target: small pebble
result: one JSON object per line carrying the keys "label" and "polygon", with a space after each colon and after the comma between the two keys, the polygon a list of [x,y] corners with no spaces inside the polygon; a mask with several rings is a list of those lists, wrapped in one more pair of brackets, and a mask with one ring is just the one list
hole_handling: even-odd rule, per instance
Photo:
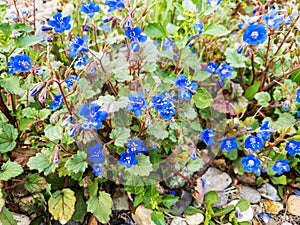
{"label": "small pebble", "polygon": [[260,193],[256,190],[250,187],[246,186],[242,186],[241,190],[240,191],[240,197],[247,200],[251,203],[254,204],[260,202],[261,198],[261,197]]}
{"label": "small pebble", "polygon": [[217,169],[212,167],[210,167],[207,171],[202,177],[202,178],[204,181],[204,192],[206,193],[209,191],[213,190],[219,192],[223,191],[232,183],[232,179],[231,178],[228,174]]}
{"label": "small pebble", "polygon": [[277,189],[271,185],[267,183],[268,184],[264,184],[257,190],[261,193],[261,197],[262,195],[263,197],[273,201],[280,201],[281,199],[278,194]]}
{"label": "small pebble", "polygon": [[187,224],[190,225],[199,225],[203,222],[204,218],[204,217],[201,213],[197,213],[193,215],[187,215],[185,216]]}
{"label": "small pebble", "polygon": [[267,209],[269,212],[270,213],[275,215],[279,214],[280,211],[284,209],[282,208],[284,208],[282,203],[274,201],[267,199],[263,202],[265,202]]}
{"label": "small pebble", "polygon": [[296,216],[300,216],[300,196],[295,195],[291,195],[291,197],[290,195],[287,201],[287,209],[289,213]]}
{"label": "small pebble", "polygon": [[187,225],[186,221],[183,219],[179,217],[175,217],[171,222],[171,224],[169,225]]}

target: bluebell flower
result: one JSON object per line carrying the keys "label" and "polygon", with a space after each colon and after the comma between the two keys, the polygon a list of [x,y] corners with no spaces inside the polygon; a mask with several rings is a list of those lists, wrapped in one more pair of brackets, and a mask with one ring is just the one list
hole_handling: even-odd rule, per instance
{"label": "bluebell flower", "polygon": [[148,152],[148,151],[145,145],[143,144],[141,139],[136,139],[132,140],[128,140],[127,144],[127,148],[129,153],[138,154],[143,154]]}
{"label": "bluebell flower", "polygon": [[53,153],[52,158],[53,156],[52,161],[54,164],[58,164],[60,161],[60,156],[58,151],[56,149]]}
{"label": "bluebell flower", "polygon": [[279,29],[281,25],[283,22],[284,16],[282,15],[278,15],[278,11],[274,8],[272,8],[267,15],[263,15],[262,17],[264,20],[266,24],[269,28],[275,29]]}
{"label": "bluebell flower", "polygon": [[119,10],[125,7],[125,0],[106,0],[105,3],[105,4],[109,6],[108,12],[111,12],[117,9]]}
{"label": "bluebell flower", "polygon": [[168,120],[172,120],[173,116],[176,114],[176,110],[171,103],[170,103],[166,105],[163,110],[160,111],[160,116],[164,119]]}
{"label": "bluebell flower", "polygon": [[213,7],[215,7],[220,4],[222,0],[208,0],[208,3]]}
{"label": "bluebell flower", "polygon": [[92,18],[93,17],[95,13],[99,12],[100,8],[99,5],[94,2],[90,2],[86,3],[83,3],[81,7],[81,12],[83,12],[87,14],[89,18]]}
{"label": "bluebell flower", "polygon": [[232,151],[233,149],[237,149],[238,147],[237,140],[236,142],[236,137],[231,137],[233,138],[223,138],[221,142],[220,147],[222,149],[224,149],[228,152]]}
{"label": "bluebell flower", "polygon": [[273,171],[276,172],[277,175],[281,175],[285,172],[289,172],[290,170],[289,162],[288,160],[280,159],[281,160],[277,160],[274,164],[272,168]]}
{"label": "bluebell flower", "polygon": [[82,105],[79,109],[79,115],[83,116],[87,119],[86,120],[81,126],[81,127],[83,130],[87,130],[88,128],[99,129],[100,129],[102,125],[102,121],[106,119],[108,117],[108,113],[104,111],[100,111],[101,107],[98,104],[92,103],[89,105]]}
{"label": "bluebell flower", "polygon": [[71,57],[75,57],[80,53],[88,52],[89,51],[87,43],[88,37],[89,36],[85,35],[81,38],[78,36],[77,36],[73,39],[71,43],[70,48],[68,55]]}
{"label": "bluebell flower", "polygon": [[264,43],[267,39],[268,36],[267,33],[266,29],[264,25],[259,24],[257,25],[251,25],[247,26],[244,32],[243,37],[243,41],[251,45],[255,45]]}
{"label": "bluebell flower", "polygon": [[288,155],[294,156],[295,156],[295,155],[300,153],[300,142],[299,142],[295,140],[290,140],[290,141],[286,143],[285,150],[290,154]]}
{"label": "bluebell flower", "polygon": [[138,161],[133,153],[132,153],[125,152],[121,153],[120,157],[119,162],[121,165],[125,165],[127,168],[131,168],[134,165],[138,164]]}
{"label": "bluebell flower", "polygon": [[207,146],[210,146],[214,144],[215,143],[213,137],[214,139],[214,131],[208,128],[204,129],[206,130],[203,130],[199,137],[202,141],[204,141]]}
{"label": "bluebell flower", "polygon": [[64,101],[62,95],[60,94],[58,95],[53,95],[54,100],[53,101],[51,105],[50,104],[50,109],[53,110],[55,110],[62,105],[63,105]]}
{"label": "bluebell flower", "polygon": [[240,54],[241,54],[244,48],[244,45],[243,44],[241,45],[237,48],[237,53]]}
{"label": "bluebell flower", "polygon": [[130,94],[129,97],[130,102],[127,106],[126,109],[131,112],[133,112],[136,117],[141,115],[142,113],[142,109],[144,109],[148,106],[148,102],[149,101],[145,100],[145,96],[144,93],[140,92],[139,91],[136,95]]}
{"label": "bluebell flower", "polygon": [[272,216],[268,213],[259,213],[258,216],[262,219],[265,224],[267,224],[269,221],[271,217]]}
{"label": "bluebell flower", "polygon": [[11,57],[10,61],[7,63],[8,69],[9,69],[8,74],[13,74],[18,71],[21,72],[26,72],[32,69],[32,65],[31,60],[29,56],[25,54],[21,55],[18,55]]}
{"label": "bluebell flower", "polygon": [[273,128],[269,125],[270,121],[266,121],[262,124],[261,125],[260,130],[257,134],[257,137],[261,138],[265,141],[269,141],[270,139],[270,135],[274,132]]}
{"label": "bluebell flower", "polygon": [[45,83],[44,82],[40,82],[36,84],[29,90],[29,95],[33,97],[37,95],[45,86]]}
{"label": "bluebell flower", "polygon": [[245,149],[251,149],[253,151],[257,151],[263,148],[264,146],[262,139],[259,137],[258,137],[251,135],[252,136],[248,136],[245,140],[244,145]]}
{"label": "bluebell flower", "polygon": [[247,172],[255,172],[255,173],[259,171],[259,168],[261,164],[260,160],[255,156],[255,155],[251,154],[246,155],[248,156],[242,157],[241,162],[246,173]]}
{"label": "bluebell flower", "polygon": [[154,144],[152,147],[153,150],[157,150],[158,148],[158,146]]}
{"label": "bluebell flower", "polygon": [[142,35],[142,29],[138,26],[133,29],[130,29],[130,28],[125,31],[125,35],[131,40],[134,42],[145,42],[147,40],[147,36],[146,35]]}
{"label": "bluebell flower", "polygon": [[64,84],[65,83],[67,88],[72,88],[74,86],[75,82],[79,81],[80,78],[79,75],[73,76],[75,75],[73,75],[69,76],[66,80],[65,78]]}
{"label": "bluebell flower", "polygon": [[93,167],[93,171],[92,171],[97,177],[101,176],[104,172],[104,169],[101,164],[94,164]]}
{"label": "bluebell flower", "polygon": [[220,65],[216,71],[216,72],[218,75],[220,79],[220,80],[224,81],[224,79],[230,78],[232,75],[232,73],[234,69],[233,67],[227,64],[223,64],[221,65]]}
{"label": "bluebell flower", "polygon": [[170,38],[165,39],[162,44],[162,46],[163,50],[168,51],[166,50],[170,51],[174,51],[176,48],[176,47],[173,42],[173,40],[170,36]]}
{"label": "bluebell flower", "polygon": [[102,146],[98,143],[92,146],[88,147],[88,150],[89,158],[91,162],[100,163],[104,162],[105,158],[105,157],[102,151]]}
{"label": "bluebell flower", "polygon": [[76,66],[80,67],[83,66],[87,65],[88,61],[88,56],[84,55],[84,56],[79,57],[76,62]]}
{"label": "bluebell flower", "polygon": [[300,103],[300,87],[298,90],[297,88],[296,95],[296,102]]}
{"label": "bluebell flower", "polygon": [[217,64],[213,62],[209,62],[205,68],[204,69],[205,71],[211,74],[215,74],[218,67],[218,65]]}
{"label": "bluebell flower", "polygon": [[197,151],[195,148],[193,149],[192,150],[190,156],[190,157],[192,160],[196,160],[198,158]]}
{"label": "bluebell flower", "polygon": [[70,23],[71,17],[70,15],[63,17],[62,13],[61,12],[57,12],[48,22],[49,25],[53,27],[55,32],[57,32],[61,33],[67,30],[69,30],[71,29],[71,25]]}

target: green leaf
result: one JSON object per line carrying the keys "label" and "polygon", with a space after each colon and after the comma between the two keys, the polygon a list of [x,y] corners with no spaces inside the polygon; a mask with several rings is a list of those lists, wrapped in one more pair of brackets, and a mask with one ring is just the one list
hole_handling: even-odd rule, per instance
{"label": "green leaf", "polygon": [[24,48],[35,45],[36,44],[40,43],[43,39],[43,38],[35,36],[21,36],[17,38],[16,46],[19,48]]}
{"label": "green leaf", "polygon": [[18,175],[22,174],[23,170],[20,164],[16,162],[6,161],[8,162],[4,163],[1,167],[0,176],[0,181],[7,181],[12,178],[15,177],[20,176]]}
{"label": "green leaf", "polygon": [[119,111],[114,113],[111,118],[112,126],[115,127],[125,127],[130,125],[131,123],[131,117],[127,111],[123,109],[122,109]]}
{"label": "green leaf", "polygon": [[198,88],[195,95],[194,94],[193,99],[197,108],[202,109],[209,107],[212,105],[213,100],[211,95],[206,89],[202,88]]}
{"label": "green leaf", "polygon": [[278,101],[282,99],[282,94],[280,90],[279,89],[275,89],[273,93],[273,97],[275,101]]}
{"label": "green leaf", "polygon": [[0,80],[0,86],[2,87],[9,92],[13,94],[15,94],[20,95],[18,94],[22,93],[22,90],[20,89],[19,78],[18,76],[10,76],[12,77],[5,78]]}
{"label": "green leaf", "polygon": [[43,109],[39,111],[38,112],[38,116],[39,116],[41,120],[43,120],[47,119],[49,115],[50,115],[52,111],[49,109],[45,109],[47,108]]}
{"label": "green leaf", "polygon": [[51,158],[52,152],[48,149],[43,149],[41,152],[41,153],[36,154],[36,156],[30,158],[27,164],[28,167],[32,170],[37,170],[40,172],[38,173],[44,172],[45,175],[49,175],[51,173],[55,171],[55,170],[58,166],[58,164],[54,164],[51,160]]}
{"label": "green leaf", "polygon": [[31,125],[36,122],[36,120],[31,118],[20,118],[19,121],[19,127],[21,131],[24,131],[31,128]]}
{"label": "green leaf", "polygon": [[199,213],[203,213],[201,210],[192,206],[188,206],[188,207],[184,212],[185,215],[193,215]]}
{"label": "green leaf", "polygon": [[257,92],[258,92],[260,84],[260,81],[256,81],[254,84],[247,88],[244,95],[248,100],[252,100]]}
{"label": "green leaf", "polygon": [[235,206],[234,205],[230,205],[226,207],[219,210],[215,211],[213,215],[214,217],[223,216],[227,215],[229,213],[235,209]]}
{"label": "green leaf", "polygon": [[211,206],[217,203],[219,199],[218,194],[216,191],[210,191],[206,193],[204,197],[204,200],[206,204]]}
{"label": "green leaf", "polygon": [[271,99],[271,97],[269,93],[267,92],[258,92],[260,93],[256,93],[254,97],[257,101],[258,105],[260,105],[264,107],[267,107],[268,106]]}
{"label": "green leaf", "polygon": [[273,184],[278,185],[286,185],[287,183],[287,179],[286,175],[281,175],[283,176],[275,177],[270,177]]}
{"label": "green leaf", "polygon": [[151,220],[157,225],[165,225],[164,214],[161,212],[160,212],[155,211],[151,213]]}
{"label": "green leaf", "polygon": [[250,206],[250,202],[244,199],[240,199],[242,200],[239,200],[236,206],[237,207],[242,211],[242,212],[248,210]]}
{"label": "green leaf", "polygon": [[87,210],[87,205],[83,197],[83,194],[81,190],[80,193],[77,199],[77,201],[75,207],[75,211],[73,215],[72,220],[76,222],[81,222],[81,224],[84,220]]}
{"label": "green leaf", "polygon": [[176,203],[179,199],[179,197],[177,196],[168,195],[164,195],[162,198],[162,202],[165,206],[169,208]]}
{"label": "green leaf", "polygon": [[236,149],[234,149],[229,152],[227,152],[223,153],[225,157],[231,160],[232,161],[237,159],[238,157],[238,150]]}
{"label": "green leaf", "polygon": [[72,190],[67,188],[68,189],[59,190],[54,193],[50,198],[48,202],[49,210],[49,212],[53,215],[54,219],[59,221],[62,224],[64,224],[71,219],[73,214],[75,210],[75,205],[76,199],[73,191]]}
{"label": "green leaf", "polygon": [[159,23],[153,23],[149,24],[146,28],[145,26],[144,33],[151,38],[161,38],[166,37],[166,32],[163,26]]}
{"label": "green leaf", "polygon": [[79,100],[88,99],[92,98],[96,93],[95,92],[91,87],[91,85],[88,81],[87,79],[83,78],[81,78],[78,82],[78,87],[79,97],[78,95]]}
{"label": "green leaf", "polygon": [[207,26],[202,34],[202,35],[206,36],[204,35],[209,35],[217,37],[228,35],[231,32],[224,27],[225,26],[219,25],[212,24],[212,25]]}
{"label": "green leaf", "polygon": [[28,33],[33,31],[33,26],[29,26],[25,24],[17,23],[15,23],[11,25],[12,30],[19,32],[28,32]]}
{"label": "green leaf", "polygon": [[151,162],[149,156],[141,155],[137,156],[136,157],[138,161],[138,164],[134,166],[127,170],[132,174],[138,176],[147,176],[153,171],[153,167]]}
{"label": "green leaf", "polygon": [[243,55],[237,53],[236,49],[232,49],[228,48],[227,49],[225,52],[226,60],[229,64],[235,68],[241,68],[246,67],[245,63],[244,63],[246,59]]}
{"label": "green leaf", "polygon": [[126,144],[130,136],[130,129],[128,128],[118,127],[114,129],[113,129],[111,133],[110,134],[110,138],[114,139],[115,141],[114,140],[114,145],[119,146],[124,146],[125,142]]}
{"label": "green leaf", "polygon": [[123,108],[124,108],[128,105],[129,101],[128,97],[122,96],[117,100],[116,100],[114,96],[108,95],[104,96],[100,96],[97,102],[100,106],[101,104],[103,110],[108,112],[109,113],[113,113],[118,111]]}
{"label": "green leaf", "polygon": [[35,108],[29,107],[26,108],[22,110],[22,114],[24,117],[31,118],[35,118],[37,116],[38,112]]}
{"label": "green leaf", "polygon": [[182,5],[185,10],[194,11],[198,10],[196,9],[196,5],[194,4],[192,0],[183,0]]}
{"label": "green leaf", "polygon": [[169,134],[168,133],[165,128],[166,126],[166,124],[159,125],[157,124],[152,124],[148,127],[147,132],[148,134],[152,135],[156,138],[160,140],[162,140],[168,137]]}
{"label": "green leaf", "polygon": [[190,159],[189,160],[187,165],[187,169],[192,172],[196,172],[200,170],[202,167],[203,169],[204,164],[202,159],[200,158],[198,158],[194,160]]}
{"label": "green leaf", "polygon": [[36,173],[34,174],[30,174],[26,176],[26,182],[24,186],[26,189],[28,191],[32,193],[40,192],[44,189],[45,189],[48,184],[45,178],[40,176],[40,175]]}
{"label": "green leaf", "polygon": [[2,211],[0,214],[0,219],[1,225],[17,225],[18,223],[13,217],[13,213],[9,211],[5,206],[4,208],[3,206]]}
{"label": "green leaf", "polygon": [[169,23],[168,23],[166,27],[166,30],[168,34],[175,34],[179,29],[179,27],[173,24]]}
{"label": "green leaf", "polygon": [[63,131],[61,126],[49,125],[51,124],[47,125],[44,131],[45,133],[46,138],[47,138],[52,141],[59,140],[62,138],[62,133]]}
{"label": "green leaf", "polygon": [[294,116],[292,114],[288,113],[282,113],[281,115],[280,113],[278,120],[275,122],[271,123],[272,128],[275,130],[279,131],[283,129],[289,129],[293,127],[296,122],[296,120]]}
{"label": "green leaf", "polygon": [[205,71],[196,71],[193,76],[193,80],[199,81],[201,82],[205,80],[210,77],[211,77],[211,74]]}
{"label": "green leaf", "polygon": [[15,148],[16,144],[15,140],[17,139],[18,133],[17,129],[13,126],[10,124],[5,123],[1,122],[0,125],[0,153],[5,153],[11,151]]}
{"label": "green leaf", "polygon": [[144,183],[141,177],[135,176],[130,176],[128,180],[127,178],[125,185],[124,186],[124,190],[127,192],[134,194],[139,194],[144,192]]}
{"label": "green leaf", "polygon": [[94,196],[89,199],[87,203],[87,211],[93,213],[96,218],[102,223],[108,223],[110,219],[110,216],[112,212],[112,200],[109,193],[103,192],[99,192],[99,197]]}
{"label": "green leaf", "polygon": [[67,170],[72,172],[76,174],[81,172],[83,173],[86,169],[88,167],[88,163],[84,161],[86,160],[87,155],[86,153],[82,151],[78,151],[77,154],[74,155],[66,161],[65,166],[67,169]]}

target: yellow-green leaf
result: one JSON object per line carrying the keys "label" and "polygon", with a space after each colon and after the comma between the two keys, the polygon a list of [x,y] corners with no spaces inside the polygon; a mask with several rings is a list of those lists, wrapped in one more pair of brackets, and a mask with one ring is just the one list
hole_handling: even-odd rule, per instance
{"label": "yellow-green leaf", "polygon": [[105,192],[99,192],[99,197],[94,196],[89,199],[88,204],[87,211],[93,213],[98,220],[102,223],[106,223],[109,222],[111,213],[112,213],[112,200],[109,194]]}

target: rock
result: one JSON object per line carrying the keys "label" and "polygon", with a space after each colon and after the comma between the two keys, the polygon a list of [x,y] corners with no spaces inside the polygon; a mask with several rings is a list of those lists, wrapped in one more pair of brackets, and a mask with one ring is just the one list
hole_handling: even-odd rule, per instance
{"label": "rock", "polygon": [[[31,222],[30,218],[25,215],[17,214],[19,213],[15,213],[14,212],[13,217],[18,223],[16,224],[21,225],[29,225]],[[0,224],[2,224],[1,222],[0,220]]]}
{"label": "rock", "polygon": [[255,174],[256,173],[245,173],[242,175],[237,175],[237,179],[238,179],[240,183],[247,185],[253,186],[256,185],[256,178],[257,178]]}
{"label": "rock", "polygon": [[239,194],[241,198],[248,200],[250,203],[254,204],[260,202],[261,198],[261,197],[260,193],[256,190],[250,187],[246,186],[242,186]]}
{"label": "rock", "polygon": [[[251,206],[246,210],[244,211],[240,211],[238,207],[237,207],[236,211],[237,210],[239,216],[238,217],[237,219],[239,223],[240,222],[252,221],[254,216],[253,210]],[[233,205],[235,206],[239,201],[240,200],[234,200],[227,204],[229,205]]]}
{"label": "rock", "polygon": [[187,215],[185,216],[187,224],[190,225],[199,225],[203,222],[204,218],[204,217],[201,213],[197,213],[193,215]]}
{"label": "rock", "polygon": [[[165,180],[165,184],[171,189],[175,189],[184,187],[187,183],[187,181],[183,178],[182,177],[175,174]],[[179,171],[179,173],[188,178],[191,178],[193,174],[193,172],[189,171],[185,166],[183,169]]]}
{"label": "rock", "polygon": [[231,183],[232,181],[231,177],[226,173],[214,168],[210,167],[207,171],[202,177],[202,179],[204,182],[204,189],[205,193],[212,190],[220,192],[224,191]]}
{"label": "rock", "polygon": [[289,213],[296,216],[300,216],[300,196],[294,195],[290,195],[287,201],[287,209]]}
{"label": "rock", "polygon": [[266,225],[278,225],[278,223],[275,219],[271,218]]}
{"label": "rock", "polygon": [[212,207],[221,207],[227,204],[229,200],[229,196],[223,191],[222,192],[218,192],[218,198],[219,196],[218,202]]}
{"label": "rock", "polygon": [[282,203],[274,201],[267,199],[263,202],[265,202],[267,209],[269,212],[270,213],[275,215],[279,214],[280,211],[284,209],[282,208],[284,208]]}
{"label": "rock", "polygon": [[33,196],[29,196],[20,198],[15,198],[15,201],[18,202],[19,206],[21,210],[21,211],[26,212],[28,212],[28,210],[33,208],[35,203],[36,199],[40,199],[41,198],[39,194],[34,194]]}
{"label": "rock", "polygon": [[136,210],[134,215],[132,215],[134,220],[136,224],[143,225],[155,225],[153,221],[151,219],[151,214],[153,211],[149,209],[146,209],[143,205],[139,205]]}
{"label": "rock", "polygon": [[125,194],[123,189],[119,189],[118,192],[121,195],[118,195],[118,196],[114,194],[112,199],[113,203],[113,205],[112,210],[121,211],[128,211],[129,209],[128,196],[126,195]]}
{"label": "rock", "polygon": [[187,224],[184,219],[183,219],[179,217],[175,217],[171,222],[170,225],[187,225]]}
{"label": "rock", "polygon": [[292,224],[288,222],[285,222],[281,223],[281,225],[292,225]]}
{"label": "rock", "polygon": [[171,207],[171,209],[175,209],[177,211],[171,213],[174,214],[172,215],[178,216],[182,214],[191,203],[193,198],[191,193],[184,190],[183,190],[179,200],[176,204]]}
{"label": "rock", "polygon": [[261,197],[262,196],[265,198],[269,199],[273,201],[279,201],[281,200],[277,192],[276,188],[271,185],[267,183],[265,184],[264,184],[257,190],[261,193]]}

